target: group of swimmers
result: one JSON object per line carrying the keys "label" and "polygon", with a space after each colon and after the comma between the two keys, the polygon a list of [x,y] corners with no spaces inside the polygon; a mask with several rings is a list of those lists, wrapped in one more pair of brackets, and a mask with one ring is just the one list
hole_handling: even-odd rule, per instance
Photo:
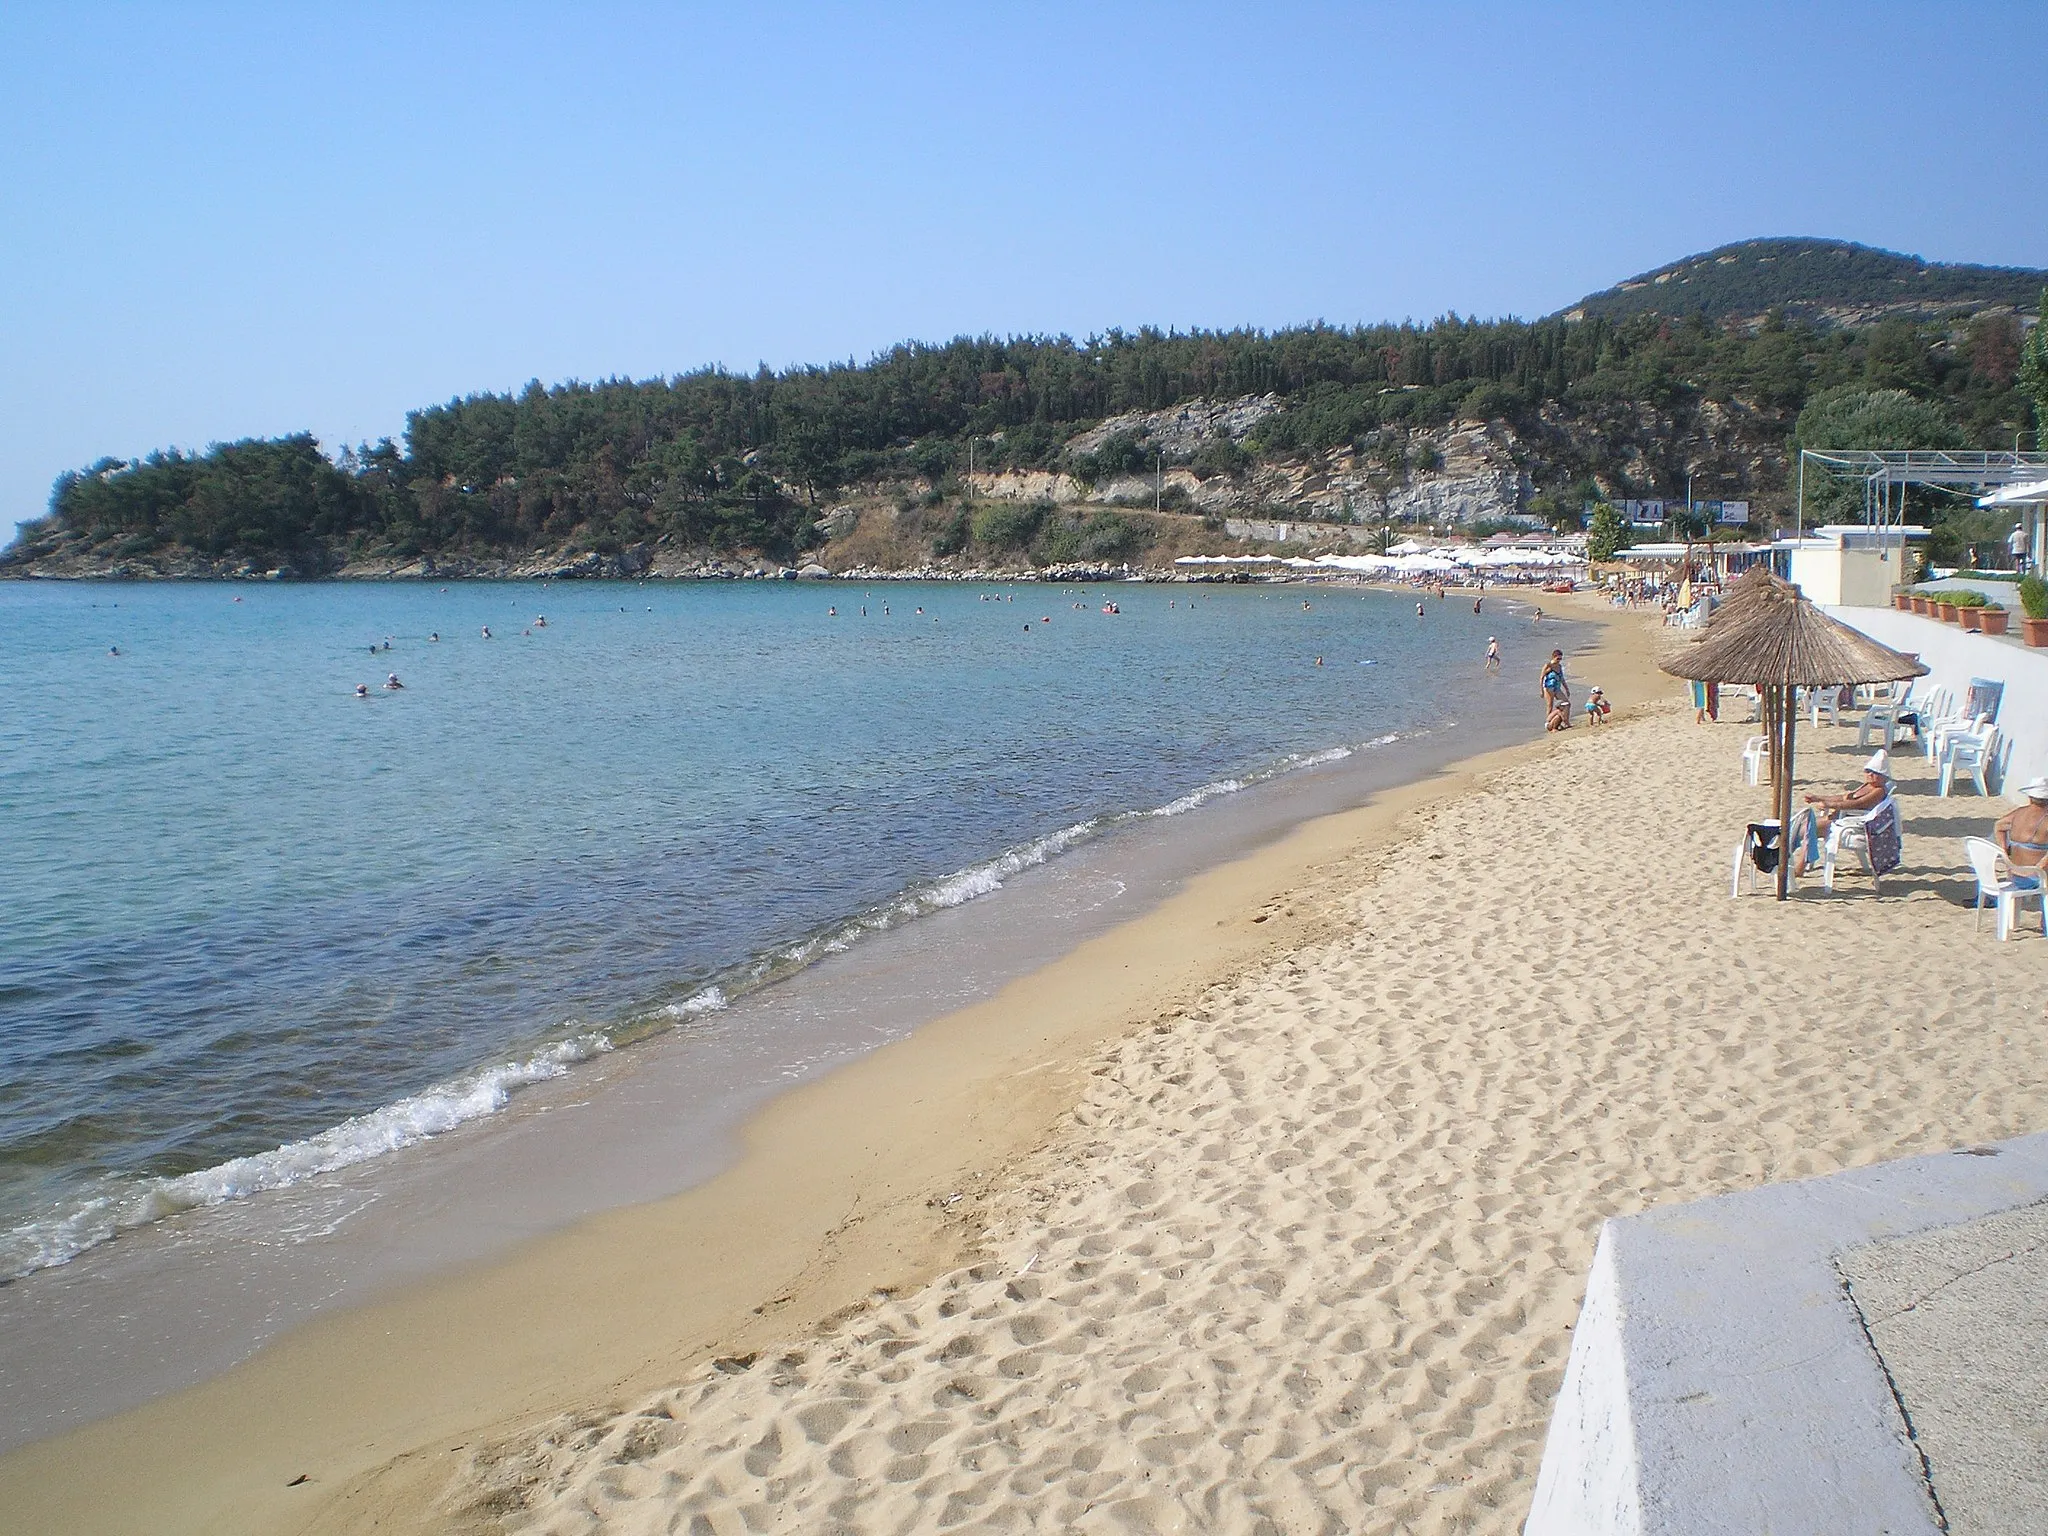
{"label": "group of swimmers", "polygon": [[[380,689],[387,692],[403,690],[405,686],[395,672],[390,672]],[[393,650],[393,637],[388,635],[380,642],[370,644],[369,650],[373,655]],[[360,683],[354,686],[353,696],[359,699],[367,699],[371,697],[369,685]],[[530,636],[533,629],[545,629],[548,623],[544,615],[539,615],[523,633]],[[491,628],[487,624],[480,627],[480,637],[487,640],[494,638]],[[427,638],[429,643],[439,643],[441,639],[438,631],[432,631]]]}

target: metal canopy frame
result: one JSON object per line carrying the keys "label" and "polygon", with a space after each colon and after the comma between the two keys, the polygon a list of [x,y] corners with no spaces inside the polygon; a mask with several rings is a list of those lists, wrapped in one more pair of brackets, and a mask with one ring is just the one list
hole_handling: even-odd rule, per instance
{"label": "metal canopy frame", "polygon": [[1865,525],[1878,531],[1880,553],[1887,555],[1892,547],[1891,532],[1904,527],[1907,486],[1926,485],[1961,490],[1968,486],[1980,491],[2026,480],[2048,478],[2048,454],[1999,451],[1801,449],[1799,462],[1796,536],[1803,537],[1804,489],[1808,462],[1833,479],[1862,481]]}

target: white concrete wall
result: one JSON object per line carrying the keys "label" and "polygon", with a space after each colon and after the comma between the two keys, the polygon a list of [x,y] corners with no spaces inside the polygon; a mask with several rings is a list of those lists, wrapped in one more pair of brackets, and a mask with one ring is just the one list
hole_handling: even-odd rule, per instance
{"label": "white concrete wall", "polygon": [[1933,1536],[1942,1528],[1910,1433],[1835,1265],[1834,1255],[1878,1240],[1945,1227],[2048,1199],[2048,1133],[1998,1144],[1994,1155],[1936,1154],[1650,1211],[1604,1224],[1541,1466],[1526,1536]]}
{"label": "white concrete wall", "polygon": [[[2000,639],[1964,631],[1957,626],[1888,608],[1828,607],[1831,616],[1890,647],[1918,656],[1932,671],[1918,686],[1965,690],[1972,676],[1999,679],[2005,682],[1998,722],[2010,746],[2005,755],[2003,785],[2011,786],[2048,772],[2048,649],[2028,648]],[[2019,616],[2016,609],[2009,624],[2016,634]]]}
{"label": "white concrete wall", "polygon": [[1621,1287],[1608,1230],[1603,1229],[1592,1265],[1566,1371],[1550,1423],[1525,1536],[1641,1536],[1642,1523],[1623,1340]]}

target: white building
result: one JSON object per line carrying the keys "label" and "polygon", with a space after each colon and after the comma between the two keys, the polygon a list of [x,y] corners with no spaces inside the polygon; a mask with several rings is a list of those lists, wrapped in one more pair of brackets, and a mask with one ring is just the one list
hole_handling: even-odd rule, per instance
{"label": "white building", "polygon": [[1890,607],[1893,591],[1909,579],[1908,544],[1928,537],[1929,529],[1913,525],[1880,527],[1834,524],[1808,530],[1803,537],[1776,540],[1771,548],[1776,572],[1799,587],[1805,596],[1822,606]]}
{"label": "white building", "polygon": [[2004,486],[1978,499],[1977,506],[2006,509],[2018,515],[2018,523],[2009,543],[2020,569],[2042,570],[2048,551],[2048,479]]}

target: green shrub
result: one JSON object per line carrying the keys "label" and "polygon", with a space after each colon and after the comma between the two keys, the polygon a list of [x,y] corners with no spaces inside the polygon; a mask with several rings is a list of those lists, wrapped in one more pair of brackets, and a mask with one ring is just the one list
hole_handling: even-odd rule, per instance
{"label": "green shrub", "polygon": [[2025,617],[2032,619],[2048,619],[2048,582],[2037,574],[2029,574],[2018,585],[2018,597]]}
{"label": "green shrub", "polygon": [[1045,518],[1042,506],[1011,503],[997,503],[983,507],[973,514],[971,528],[975,543],[987,549],[1001,551],[1020,550],[1028,546]]}
{"label": "green shrub", "polygon": [[971,530],[970,516],[963,508],[938,528],[932,537],[932,546],[934,554],[942,558],[959,554],[966,548]]}

